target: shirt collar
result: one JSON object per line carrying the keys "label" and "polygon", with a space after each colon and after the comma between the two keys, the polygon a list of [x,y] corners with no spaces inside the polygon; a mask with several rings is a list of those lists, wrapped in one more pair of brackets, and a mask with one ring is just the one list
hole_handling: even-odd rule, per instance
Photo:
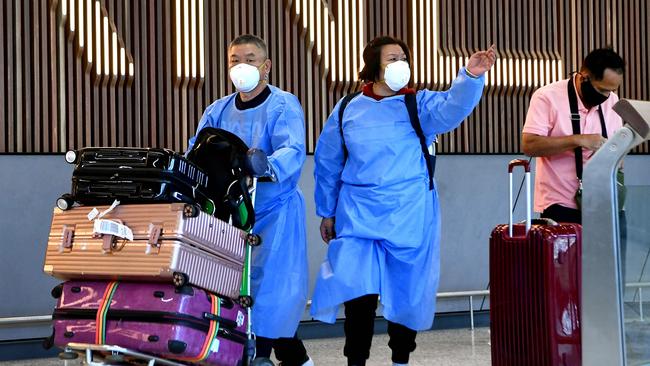
{"label": "shirt collar", "polygon": [[[363,85],[362,90],[363,95],[370,97],[378,101],[386,97],[387,96],[380,96],[374,93],[373,88],[373,82],[370,82]],[[395,95],[415,94],[415,90],[411,88],[405,88],[407,87],[400,89]]]}
{"label": "shirt collar", "polygon": [[253,98],[247,101],[243,101],[239,92],[236,96],[235,103],[237,109],[242,110],[251,109],[256,107],[264,103],[271,93],[269,86],[267,85],[262,91],[262,92]]}

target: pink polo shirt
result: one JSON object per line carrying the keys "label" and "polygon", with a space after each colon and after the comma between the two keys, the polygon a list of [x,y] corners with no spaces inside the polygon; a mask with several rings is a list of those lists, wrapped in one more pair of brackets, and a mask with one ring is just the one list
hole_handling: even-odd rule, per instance
{"label": "pink polo shirt", "polygon": [[[577,208],[574,197],[579,185],[577,180],[575,164],[574,151],[570,150],[553,156],[536,158],[536,171],[534,193],[534,208],[536,212],[541,212],[550,205],[557,204],[571,208]],[[573,134],[567,88],[569,79],[556,82],[542,87],[535,92],[531,99],[524,127],[522,132],[543,136],[565,136]],[[597,107],[587,109],[578,96],[578,107],[581,120],[580,130],[582,134],[601,134],[601,127]],[[620,116],[613,111],[612,107],[618,100],[618,96],[612,92],[609,97],[601,106],[607,128],[608,138],[623,125]],[[583,166],[587,161],[593,152],[583,148]]]}

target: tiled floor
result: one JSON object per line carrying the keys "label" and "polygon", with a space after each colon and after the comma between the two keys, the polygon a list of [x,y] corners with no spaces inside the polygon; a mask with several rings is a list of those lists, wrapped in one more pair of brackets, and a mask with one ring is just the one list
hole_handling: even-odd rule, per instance
{"label": "tiled floor", "polygon": [[[452,366],[469,366],[490,365],[489,332],[487,328],[478,328],[474,331],[467,329],[432,331],[419,333],[417,340],[418,345],[416,350],[412,355],[409,365],[414,366],[448,365]],[[325,339],[306,340],[305,344],[309,354],[317,365],[321,366],[339,365],[343,366],[347,364],[342,353],[343,345],[343,338],[329,338]],[[371,357],[367,364],[369,366],[377,366],[390,365],[390,350],[387,345],[388,339],[386,334],[374,336],[371,352]],[[0,362],[0,366],[62,366],[64,362],[57,359],[42,359],[38,360],[32,360],[5,362]],[[69,362],[68,366],[79,365],[79,362]]]}
{"label": "tiled floor", "polygon": [[[412,355],[409,365],[414,366],[448,365],[459,366],[469,366],[490,365],[489,332],[487,328],[478,328],[474,331],[467,329],[430,331],[418,334],[416,351]],[[332,338],[330,339],[310,340],[306,342],[307,349],[317,365],[347,365],[342,353],[343,345],[343,338]],[[391,353],[387,345],[388,336],[384,334],[374,337],[368,366],[376,366],[391,365],[390,358]]]}
{"label": "tiled floor", "polygon": [[[473,366],[490,365],[490,338],[488,328],[478,328],[474,331],[467,329],[439,330],[419,333],[417,340],[418,345],[410,360],[410,366]],[[628,362],[628,366],[650,366],[650,323],[636,320],[627,320],[626,325]],[[325,339],[314,339],[305,341],[306,348],[317,366],[346,366],[346,361],[342,354],[343,338],[327,338]],[[370,359],[366,365],[371,366],[390,366],[390,350],[387,345],[388,338],[386,334],[374,336]],[[0,362],[0,366],[63,366],[64,362],[55,358],[6,362]],[[80,365],[79,361],[69,362],[67,366]]]}

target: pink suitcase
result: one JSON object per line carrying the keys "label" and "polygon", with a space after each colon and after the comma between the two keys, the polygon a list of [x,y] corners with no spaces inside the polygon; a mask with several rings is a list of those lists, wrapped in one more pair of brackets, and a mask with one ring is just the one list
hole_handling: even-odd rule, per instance
{"label": "pink suitcase", "polygon": [[[86,217],[92,207],[76,207],[66,211],[55,209],[45,258],[44,271],[59,279],[113,279],[147,281],[173,281],[178,287],[188,283],[231,298],[239,298],[244,262],[244,255],[247,243],[254,245],[259,243],[258,238],[202,212],[192,205],[177,203],[119,205],[101,218],[129,227],[133,233],[133,241],[110,235],[95,235],[93,222]],[[100,213],[109,206],[97,206]]]}

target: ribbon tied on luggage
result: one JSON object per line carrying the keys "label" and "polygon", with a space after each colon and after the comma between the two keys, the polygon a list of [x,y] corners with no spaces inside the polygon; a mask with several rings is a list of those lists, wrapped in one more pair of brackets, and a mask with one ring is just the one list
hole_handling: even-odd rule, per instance
{"label": "ribbon tied on luggage", "polygon": [[[200,362],[206,360],[212,352],[218,352],[219,342],[217,336],[220,326],[219,322],[211,319],[209,328],[200,353],[194,357],[176,357],[177,360],[191,362]],[[211,303],[211,313],[220,317],[221,313],[221,303],[219,298],[215,295],[210,293],[209,295]]]}
{"label": "ribbon tied on luggage", "polygon": [[95,344],[105,344],[106,340],[106,334],[107,316],[109,308],[119,283],[118,281],[112,281],[108,283],[98,309],[96,317],[96,321]]}

